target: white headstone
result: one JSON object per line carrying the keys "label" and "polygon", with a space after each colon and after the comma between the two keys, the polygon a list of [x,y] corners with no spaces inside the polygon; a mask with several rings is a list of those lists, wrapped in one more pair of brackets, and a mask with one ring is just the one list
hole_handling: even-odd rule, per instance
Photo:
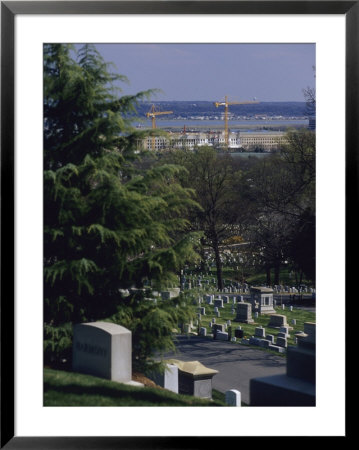
{"label": "white headstone", "polygon": [[234,390],[225,391],[225,403],[229,406],[233,406],[240,407],[241,405],[241,393],[237,390],[232,389]]}
{"label": "white headstone", "polygon": [[78,324],[74,326],[73,341],[73,371],[92,375],[118,382],[130,382],[132,377],[132,335],[131,331],[119,325],[106,322],[95,322]]}

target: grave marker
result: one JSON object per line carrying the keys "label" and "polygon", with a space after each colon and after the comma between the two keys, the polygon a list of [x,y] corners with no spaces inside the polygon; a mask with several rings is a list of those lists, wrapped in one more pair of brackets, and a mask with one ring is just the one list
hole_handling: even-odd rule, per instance
{"label": "grave marker", "polygon": [[73,371],[88,374],[115,381],[126,383],[131,382],[132,374],[132,335],[131,331],[119,325],[106,322],[94,322],[90,323],[84,323],[75,325],[73,335],[73,358],[72,363]]}

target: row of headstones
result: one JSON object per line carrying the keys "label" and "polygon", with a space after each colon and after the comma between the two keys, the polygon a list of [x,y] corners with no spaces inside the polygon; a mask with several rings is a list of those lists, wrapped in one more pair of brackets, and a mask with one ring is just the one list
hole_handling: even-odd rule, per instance
{"label": "row of headstones", "polygon": [[[298,288],[293,286],[291,287],[287,285],[275,285],[271,288],[277,293],[281,292],[292,293],[315,293],[315,288],[310,288],[305,285],[303,285]],[[223,292],[241,292],[239,291],[248,292],[250,287],[247,282],[242,284],[231,280],[224,280],[225,287]],[[218,279],[214,278],[208,280],[204,280],[199,274],[198,276],[194,276],[189,280],[195,285],[204,282],[206,285],[211,283],[216,284]],[[208,273],[204,275],[210,275]],[[266,287],[271,287],[270,285]]]}
{"label": "row of headstones", "polygon": [[306,286],[302,286],[298,288],[294,287],[285,286],[281,285],[274,285],[273,287],[273,291],[277,293],[281,292],[292,293],[296,294],[297,293],[315,293],[315,289],[314,288],[310,288]]}
{"label": "row of headstones", "polygon": [[[270,334],[266,336],[265,328],[261,326],[255,328],[255,332],[253,336],[248,340],[251,345],[258,345],[263,347],[267,347],[269,344],[274,345],[274,335]],[[290,336],[289,331],[289,326],[282,326],[277,334],[276,339],[276,346],[287,348],[287,340]],[[263,340],[268,341],[268,345],[267,342],[260,342]]]}

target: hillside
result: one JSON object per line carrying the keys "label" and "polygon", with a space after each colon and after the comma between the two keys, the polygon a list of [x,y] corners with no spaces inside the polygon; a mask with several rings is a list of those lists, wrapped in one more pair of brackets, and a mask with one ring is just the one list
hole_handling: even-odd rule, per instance
{"label": "hillside", "polygon": [[223,395],[215,391],[213,393],[213,401],[207,400],[185,395],[180,395],[159,387],[135,387],[102,379],[97,377],[70,372],[54,370],[46,368],[44,370],[44,406],[203,406],[225,406]]}

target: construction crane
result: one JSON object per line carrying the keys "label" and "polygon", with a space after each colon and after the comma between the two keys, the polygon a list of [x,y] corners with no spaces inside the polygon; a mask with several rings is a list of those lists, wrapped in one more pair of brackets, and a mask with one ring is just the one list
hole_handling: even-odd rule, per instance
{"label": "construction crane", "polygon": [[[160,115],[171,114],[174,112],[172,111],[156,111],[155,105],[153,104],[150,110],[146,115],[147,118],[151,117],[152,119],[152,129],[156,129],[156,116]],[[154,150],[155,146],[155,136],[152,136],[152,150]]]}
{"label": "construction crane", "polygon": [[228,102],[228,98],[229,97],[225,96],[225,101],[223,102],[216,102],[214,103],[216,107],[223,106],[225,107],[225,113],[224,117],[225,127],[225,142],[227,149],[229,145],[228,119],[228,107],[229,105],[240,104],[253,104],[260,103],[260,102],[255,100],[251,101],[244,101],[236,102],[238,101]]}

